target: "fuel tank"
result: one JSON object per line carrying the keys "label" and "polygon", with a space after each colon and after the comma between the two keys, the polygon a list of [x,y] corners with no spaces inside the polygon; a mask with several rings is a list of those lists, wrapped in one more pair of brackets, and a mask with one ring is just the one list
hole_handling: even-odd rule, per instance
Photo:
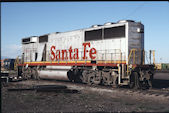
{"label": "fuel tank", "polygon": [[68,70],[71,69],[71,66],[47,66],[45,70],[42,70],[38,71],[38,74],[40,78],[45,79],[51,79],[60,80],[69,81],[67,74]]}
{"label": "fuel tank", "polygon": [[65,70],[40,70],[42,71],[38,71],[38,74],[40,78],[45,79],[50,79],[63,80],[69,81],[68,77],[67,76],[67,71]]}

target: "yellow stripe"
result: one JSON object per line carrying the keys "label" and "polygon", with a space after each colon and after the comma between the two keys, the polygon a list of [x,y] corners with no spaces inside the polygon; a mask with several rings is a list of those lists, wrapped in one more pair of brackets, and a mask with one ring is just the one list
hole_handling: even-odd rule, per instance
{"label": "yellow stripe", "polygon": [[97,61],[97,63],[126,63],[126,61]]}

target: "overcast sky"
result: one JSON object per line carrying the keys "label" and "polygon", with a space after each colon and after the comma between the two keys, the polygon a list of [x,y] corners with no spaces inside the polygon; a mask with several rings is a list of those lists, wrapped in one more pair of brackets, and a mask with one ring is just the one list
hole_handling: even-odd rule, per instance
{"label": "overcast sky", "polygon": [[21,39],[26,37],[33,36],[37,36],[53,32],[62,32],[84,28],[87,28],[95,24],[103,24],[107,22],[116,22],[120,20],[127,19],[138,21],[140,21],[144,24],[145,28],[145,50],[149,50],[152,49],[156,51],[156,62],[169,62],[169,2],[164,2],[11,2],[7,3],[3,2],[1,5],[1,56],[4,56],[14,58],[19,55],[21,55]]}

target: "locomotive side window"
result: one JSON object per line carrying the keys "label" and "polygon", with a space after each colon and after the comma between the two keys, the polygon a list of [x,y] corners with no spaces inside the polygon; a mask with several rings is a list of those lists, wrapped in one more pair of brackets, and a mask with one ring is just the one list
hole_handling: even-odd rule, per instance
{"label": "locomotive side window", "polygon": [[22,44],[27,43],[31,42],[30,41],[30,38],[24,38],[26,39],[22,39]]}
{"label": "locomotive side window", "polygon": [[102,40],[102,29],[100,29],[98,30],[86,31],[85,34],[85,41],[98,40]]}
{"label": "locomotive side window", "polygon": [[116,38],[125,37],[125,26],[117,26],[119,27],[105,28],[104,31],[104,39]]}
{"label": "locomotive side window", "polygon": [[48,42],[48,35],[42,35],[44,36],[40,36],[39,39],[39,43],[46,42]]}

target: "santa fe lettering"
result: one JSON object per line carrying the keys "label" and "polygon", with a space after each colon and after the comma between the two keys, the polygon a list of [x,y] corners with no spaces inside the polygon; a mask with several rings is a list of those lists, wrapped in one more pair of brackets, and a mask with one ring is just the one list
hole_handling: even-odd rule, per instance
{"label": "santa fe lettering", "polygon": [[[79,58],[79,54],[78,50],[79,52],[78,48],[74,48],[73,50],[71,45],[70,47],[67,51],[66,49],[64,50],[55,50],[56,48],[55,46],[51,46],[51,59],[52,61],[57,60],[65,60],[70,59],[70,60],[74,59],[78,60]],[[88,58],[89,57],[93,60],[96,58],[96,54],[97,52],[95,48],[91,48],[90,50],[86,49],[89,47],[90,49],[90,42],[86,42],[88,43],[84,43],[82,44],[84,49],[82,58],[84,60]],[[87,54],[89,51],[89,55],[88,57]],[[69,54],[69,58],[68,56]]]}

